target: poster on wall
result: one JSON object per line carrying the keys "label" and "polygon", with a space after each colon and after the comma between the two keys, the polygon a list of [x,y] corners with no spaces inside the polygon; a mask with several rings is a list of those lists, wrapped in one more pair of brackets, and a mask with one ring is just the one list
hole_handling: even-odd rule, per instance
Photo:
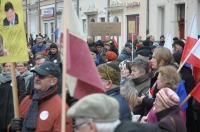
{"label": "poster on wall", "polygon": [[135,21],[128,21],[128,27],[129,33],[135,34]]}
{"label": "poster on wall", "polygon": [[28,54],[26,38],[24,27],[24,20],[23,13],[22,0],[0,0],[0,63],[13,62],[28,61]]}

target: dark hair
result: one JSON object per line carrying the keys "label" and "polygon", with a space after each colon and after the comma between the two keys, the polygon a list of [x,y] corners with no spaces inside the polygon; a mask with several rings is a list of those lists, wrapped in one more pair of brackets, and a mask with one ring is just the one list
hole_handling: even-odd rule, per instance
{"label": "dark hair", "polygon": [[4,7],[5,12],[6,12],[10,9],[14,10],[14,8],[11,2],[7,2],[5,5],[5,9]]}
{"label": "dark hair", "polygon": [[179,40],[178,37],[174,37],[173,40],[176,41],[174,40]]}
{"label": "dark hair", "polygon": [[161,38],[165,38],[164,35],[161,35],[160,38],[161,40]]}
{"label": "dark hair", "polygon": [[131,62],[127,61],[125,62],[126,66],[127,70],[128,68],[130,75],[132,71],[131,68]]}
{"label": "dark hair", "polygon": [[90,51],[95,53],[98,54],[98,50],[94,47],[89,47]]}
{"label": "dark hair", "polygon": [[43,37],[40,33],[38,36],[37,34],[37,39],[39,36],[43,38]]}

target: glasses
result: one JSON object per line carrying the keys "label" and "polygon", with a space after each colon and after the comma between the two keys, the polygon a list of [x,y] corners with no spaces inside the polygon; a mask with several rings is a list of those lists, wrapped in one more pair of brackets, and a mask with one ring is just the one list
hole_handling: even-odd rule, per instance
{"label": "glasses", "polygon": [[35,77],[36,76],[40,79],[45,79],[47,77],[54,78],[54,76],[48,75],[42,75],[35,73]]}
{"label": "glasses", "polygon": [[41,38],[36,38],[39,39],[43,39]]}

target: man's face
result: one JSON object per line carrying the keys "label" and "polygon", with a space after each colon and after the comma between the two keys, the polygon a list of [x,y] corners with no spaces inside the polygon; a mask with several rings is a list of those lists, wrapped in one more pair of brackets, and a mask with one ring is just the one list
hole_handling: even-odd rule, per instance
{"label": "man's face", "polygon": [[51,48],[50,51],[52,54],[56,54],[57,53],[57,49],[55,48]]}
{"label": "man's face", "polygon": [[40,43],[44,42],[43,41],[43,38],[40,36],[37,37],[37,42]]}
{"label": "man's face", "polygon": [[45,58],[43,58],[37,59],[36,57],[36,67],[39,67],[42,63],[46,61]]}
{"label": "man's face", "polygon": [[34,84],[34,89],[35,89],[40,92],[43,92],[48,90],[51,86],[55,85],[55,83],[53,79],[57,79],[56,78],[50,75],[44,76],[37,74],[35,75]]}
{"label": "man's face", "polygon": [[14,10],[10,9],[6,12],[6,17],[9,22],[13,22],[15,14]]}
{"label": "man's face", "polygon": [[49,50],[50,48],[51,43],[47,42],[49,43],[46,43],[46,49]]}
{"label": "man's face", "polygon": [[99,46],[96,47],[96,48],[100,54],[103,50],[103,47]]}

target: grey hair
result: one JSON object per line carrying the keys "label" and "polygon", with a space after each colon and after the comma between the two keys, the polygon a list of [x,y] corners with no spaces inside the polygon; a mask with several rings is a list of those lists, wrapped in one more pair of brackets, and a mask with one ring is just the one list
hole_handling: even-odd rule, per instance
{"label": "grey hair", "polygon": [[99,123],[95,122],[96,127],[97,131],[98,132],[113,132],[118,125],[120,124],[120,120],[115,120],[117,121],[103,123]]}
{"label": "grey hair", "polygon": [[134,59],[131,63],[130,65],[132,69],[132,67],[137,67],[141,72],[143,70],[147,73],[151,72],[150,71],[150,67],[148,61],[140,57],[138,57],[134,58]]}

